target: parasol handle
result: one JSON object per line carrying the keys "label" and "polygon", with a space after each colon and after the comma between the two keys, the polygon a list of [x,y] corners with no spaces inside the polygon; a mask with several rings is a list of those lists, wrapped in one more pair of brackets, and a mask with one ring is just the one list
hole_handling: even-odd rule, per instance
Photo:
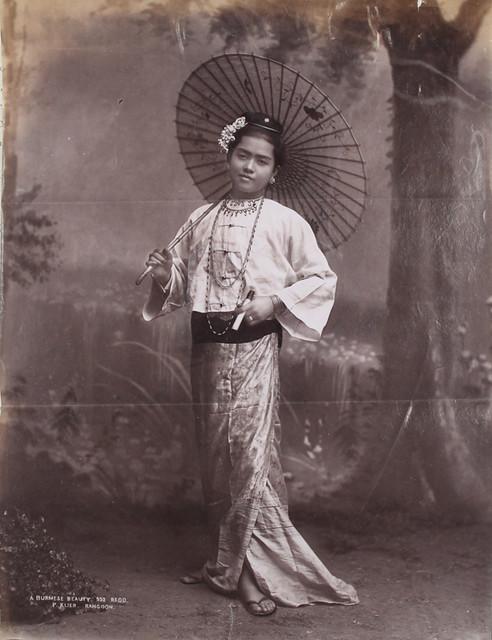
{"label": "parasol handle", "polygon": [[[209,207],[194,221],[188,226],[177,236],[170,243],[167,248],[170,251],[200,223],[219,203],[223,199],[221,197]],[[149,266],[140,274],[135,283],[138,287],[152,270],[152,267]]]}

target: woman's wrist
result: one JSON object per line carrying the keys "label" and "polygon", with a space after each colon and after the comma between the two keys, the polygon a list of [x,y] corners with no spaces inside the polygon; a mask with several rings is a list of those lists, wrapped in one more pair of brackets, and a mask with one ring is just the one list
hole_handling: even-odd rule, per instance
{"label": "woman's wrist", "polygon": [[162,282],[160,278],[151,272],[151,276],[153,281],[160,289],[163,294],[167,296],[169,292],[171,279],[171,275],[170,275],[165,283]]}
{"label": "woman's wrist", "polygon": [[273,307],[273,313],[275,317],[279,316],[286,310],[286,306],[283,302],[279,297],[279,296],[275,294],[271,296],[270,297]]}

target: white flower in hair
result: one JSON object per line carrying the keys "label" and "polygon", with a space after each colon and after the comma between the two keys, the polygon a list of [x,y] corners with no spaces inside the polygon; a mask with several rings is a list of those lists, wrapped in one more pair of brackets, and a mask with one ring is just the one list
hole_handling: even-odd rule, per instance
{"label": "white flower in hair", "polygon": [[243,116],[237,118],[234,122],[225,126],[222,130],[218,140],[219,147],[221,148],[221,151],[227,153],[229,149],[229,145],[231,141],[235,140],[235,132],[247,125],[246,118]]}

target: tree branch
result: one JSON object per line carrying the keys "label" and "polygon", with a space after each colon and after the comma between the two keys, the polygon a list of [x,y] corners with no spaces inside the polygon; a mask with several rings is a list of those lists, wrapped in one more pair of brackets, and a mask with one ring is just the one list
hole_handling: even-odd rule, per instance
{"label": "tree branch", "polygon": [[485,16],[492,7],[492,0],[464,0],[455,19],[451,23],[458,34],[458,40],[457,44],[460,50],[462,56],[474,41]]}
{"label": "tree branch", "polygon": [[422,0],[421,4],[415,0],[368,0],[366,5],[369,19],[373,21],[378,21],[381,30],[390,25],[404,22],[414,18],[419,15],[424,16],[427,21],[432,14],[433,21],[444,22],[439,4],[436,0]]}

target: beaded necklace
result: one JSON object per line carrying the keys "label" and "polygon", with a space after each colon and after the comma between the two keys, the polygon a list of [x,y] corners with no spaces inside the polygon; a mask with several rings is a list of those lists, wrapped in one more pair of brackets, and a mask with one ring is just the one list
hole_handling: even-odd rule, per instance
{"label": "beaded necklace", "polygon": [[222,215],[227,215],[227,211],[231,211],[227,203],[241,203],[241,201],[236,201],[224,199],[214,220],[209,238],[206,273],[207,271],[206,296],[205,304],[207,321],[210,331],[215,335],[224,335],[230,328],[234,322],[234,315],[222,331],[218,331],[213,327],[210,315],[209,302],[211,283],[211,276],[216,284],[222,289],[228,289],[235,285],[240,278],[241,281],[236,302],[236,308],[244,292],[245,282],[244,276],[249,260],[259,218],[263,207],[264,197],[260,198],[255,200],[246,201],[242,210],[237,209],[236,212],[245,212],[252,213],[256,208],[256,214],[244,259],[240,268],[235,277],[228,278],[224,275],[218,275],[217,273],[213,255],[213,242],[218,222]]}
{"label": "beaded necklace", "polygon": [[225,199],[223,205],[223,212],[224,216],[249,215],[253,213],[257,210],[258,203],[262,200],[263,196],[261,196],[258,198],[249,200],[245,200]]}

